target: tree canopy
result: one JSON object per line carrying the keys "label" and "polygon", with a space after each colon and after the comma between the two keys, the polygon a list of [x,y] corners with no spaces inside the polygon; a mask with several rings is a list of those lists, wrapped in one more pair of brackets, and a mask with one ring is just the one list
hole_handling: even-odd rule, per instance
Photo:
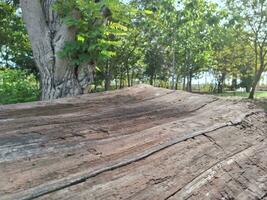
{"label": "tree canopy", "polygon": [[[214,92],[223,92],[226,87],[233,90],[239,87],[245,88],[250,94],[250,98],[254,97],[255,90],[266,68],[267,8],[266,2],[261,0],[241,0],[235,1],[227,0],[223,6],[211,1],[203,0],[184,0],[180,1],[172,0],[146,1],[132,0],[128,1],[110,0],[77,0],[73,1],[65,0],[43,1],[35,0],[40,3],[48,29],[49,38],[54,59],[54,66],[51,65],[52,75],[43,75],[45,66],[37,57],[45,57],[36,53],[36,42],[33,38],[36,31],[31,33],[29,20],[26,6],[22,3],[22,13],[30,36],[31,46],[21,18],[21,8],[17,1],[1,1],[0,6],[1,14],[0,43],[1,47],[0,62],[2,67],[18,67],[34,71],[39,74],[42,88],[50,81],[54,90],[48,90],[56,95],[48,97],[55,98],[69,95],[67,87],[78,87],[77,92],[72,92],[73,95],[97,90],[97,86],[103,86],[106,90],[128,86],[141,82],[145,82],[153,85],[177,89],[182,89],[192,92],[194,88],[193,80],[197,79],[207,73],[215,79]],[[72,37],[66,37],[63,33],[64,27],[72,31]],[[58,74],[70,71],[73,75],[68,77]],[[43,81],[46,76],[55,76],[49,81]],[[62,82],[67,80],[71,82],[62,87]],[[67,67],[59,69],[58,62]],[[94,78],[88,79],[83,78],[89,74]],[[226,85],[226,80],[231,80],[231,84]],[[90,70],[85,72],[86,65]],[[33,63],[33,55],[37,61]],[[56,20],[52,21],[53,15]],[[61,87],[65,88],[57,91]],[[61,40],[60,44],[56,43]],[[32,54],[31,44],[33,48]]]}

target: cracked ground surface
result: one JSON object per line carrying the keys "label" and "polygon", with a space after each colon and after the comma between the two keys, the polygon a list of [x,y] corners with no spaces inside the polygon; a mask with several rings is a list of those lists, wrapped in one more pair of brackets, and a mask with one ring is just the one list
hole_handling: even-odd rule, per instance
{"label": "cracked ground surface", "polygon": [[267,199],[267,118],[266,113],[251,103],[228,100],[212,96],[200,95],[155,88],[143,85],[117,91],[86,95],[47,102],[41,102],[4,106],[0,106],[0,200],[15,199],[76,199],[116,200],[121,199],[155,200],[194,199]]}

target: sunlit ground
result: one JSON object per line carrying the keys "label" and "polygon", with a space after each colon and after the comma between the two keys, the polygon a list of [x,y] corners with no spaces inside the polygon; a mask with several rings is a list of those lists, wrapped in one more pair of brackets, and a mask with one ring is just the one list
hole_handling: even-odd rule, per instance
{"label": "sunlit ground", "polygon": [[[252,101],[257,104],[260,107],[266,110],[267,112],[267,91],[258,91],[255,96],[255,100]],[[214,94],[218,96],[229,97],[240,97],[248,100],[247,98],[249,95],[249,93],[243,92],[234,92],[230,91],[232,92],[225,92],[221,94]]]}
{"label": "sunlit ground", "polygon": [[[249,95],[249,93],[243,92],[238,92],[228,91],[230,92],[225,92],[221,94],[215,94],[218,96],[227,96],[225,97],[230,96],[244,97],[248,97]],[[259,91],[255,93],[255,98],[267,98],[267,91]]]}

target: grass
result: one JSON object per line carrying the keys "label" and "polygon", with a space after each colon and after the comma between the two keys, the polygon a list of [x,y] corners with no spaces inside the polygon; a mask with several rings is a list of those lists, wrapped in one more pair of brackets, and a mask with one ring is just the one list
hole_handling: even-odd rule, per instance
{"label": "grass", "polygon": [[[255,100],[253,100],[253,102],[267,111],[267,91],[259,91],[255,93]],[[225,92],[221,94],[216,94],[217,96],[230,97],[237,97],[248,98],[249,94],[250,93],[242,92],[234,92],[230,91],[232,92]]]}
{"label": "grass", "polygon": [[[232,96],[235,97],[233,96],[239,97],[243,97],[247,98],[249,95],[249,93],[243,92],[235,92],[231,91],[229,92],[225,92],[220,94],[216,94],[217,96],[232,97]],[[267,98],[267,91],[259,91],[255,93],[255,98]]]}

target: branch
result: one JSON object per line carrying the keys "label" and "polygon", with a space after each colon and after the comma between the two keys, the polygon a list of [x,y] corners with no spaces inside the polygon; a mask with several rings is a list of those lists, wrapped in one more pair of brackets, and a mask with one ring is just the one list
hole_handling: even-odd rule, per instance
{"label": "branch", "polygon": [[45,40],[48,32],[49,32],[49,29],[46,22],[42,7],[40,0],[21,0],[20,3],[21,6],[23,19],[26,25],[27,30],[29,34],[29,36],[32,42],[35,42],[41,40]]}
{"label": "branch", "polygon": [[[50,55],[53,50],[51,47],[50,40],[50,35],[49,28],[47,25],[45,18],[40,0],[21,0],[20,3],[21,6],[23,19],[26,25],[27,31],[28,32],[32,47],[34,56],[37,63],[37,65],[41,73],[45,73],[48,74],[50,73],[52,69],[47,69],[50,67],[45,68],[41,67],[46,63],[43,63],[46,58],[52,56]],[[43,55],[47,56],[46,57],[45,59]]]}
{"label": "branch", "polygon": [[246,17],[248,21],[248,23],[252,30],[255,35],[258,35],[258,29],[257,31],[255,30],[253,25],[249,17],[250,16],[246,16]]}

